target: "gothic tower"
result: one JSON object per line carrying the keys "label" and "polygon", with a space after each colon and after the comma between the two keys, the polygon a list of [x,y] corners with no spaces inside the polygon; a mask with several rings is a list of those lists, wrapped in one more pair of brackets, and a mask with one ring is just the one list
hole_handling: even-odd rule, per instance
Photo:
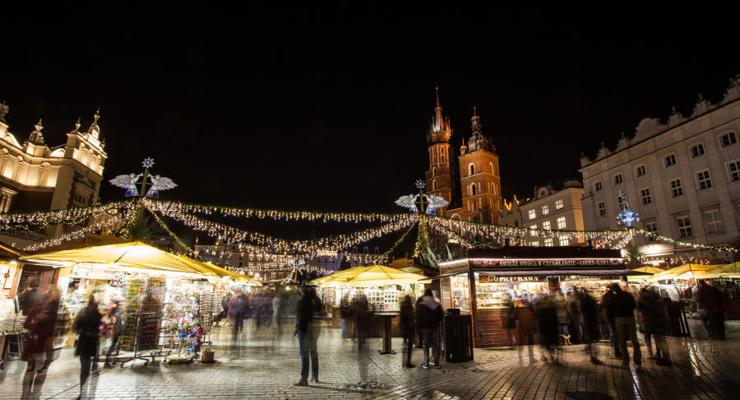
{"label": "gothic tower", "polygon": [[[429,167],[425,174],[426,182],[426,193],[432,195],[437,195],[442,197],[449,202],[452,200],[452,188],[450,164],[450,146],[449,142],[452,134],[452,130],[450,126],[449,119],[444,118],[443,114],[443,110],[440,104],[439,97],[438,88],[435,88],[436,94],[436,105],[434,109],[435,113],[428,131],[427,136],[429,159]],[[444,210],[438,210],[439,214],[444,216]]]}
{"label": "gothic tower", "polygon": [[459,162],[463,212],[467,219],[487,223],[499,223],[502,201],[499,168],[499,159],[495,148],[490,139],[483,134],[480,119],[474,107],[473,115],[471,119],[472,127],[472,133],[466,146],[464,140],[460,150]]}

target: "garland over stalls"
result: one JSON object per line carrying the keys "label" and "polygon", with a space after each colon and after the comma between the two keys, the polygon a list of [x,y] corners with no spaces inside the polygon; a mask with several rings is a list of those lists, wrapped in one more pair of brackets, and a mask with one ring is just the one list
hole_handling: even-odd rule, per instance
{"label": "garland over stalls", "polygon": [[411,225],[394,243],[388,250],[376,258],[375,261],[376,264],[384,264],[388,262],[392,253],[405,239],[408,235],[418,223]]}
{"label": "garland over stalls", "polygon": [[288,221],[344,222],[348,223],[371,222],[392,222],[404,220],[413,220],[415,216],[404,213],[347,213],[303,211],[259,210],[260,209],[226,207],[190,204],[181,202],[145,199],[146,202],[155,203],[154,209],[160,210],[165,207],[176,213],[195,214],[202,214],[206,215],[217,214],[225,217],[270,219]]}
{"label": "garland over stalls", "polygon": [[60,245],[65,242],[82,238],[88,233],[97,232],[106,229],[113,229],[120,226],[131,224],[136,217],[136,213],[134,203],[129,203],[127,208],[123,212],[113,216],[109,215],[100,215],[100,220],[80,229],[60,235],[60,236],[27,246],[22,249],[25,251],[32,252],[46,248]]}
{"label": "garland over stalls", "polygon": [[105,213],[110,214],[115,214],[120,209],[132,202],[129,201],[122,201],[102,205],[80,208],[74,208],[59,210],[39,212],[11,214],[0,214],[0,230],[4,230],[23,229],[31,227],[44,227],[58,224],[75,225],[86,222],[88,218],[94,215]]}
{"label": "garland over stalls", "polygon": [[675,240],[671,238],[652,232],[650,232],[640,228],[634,228],[637,232],[648,238],[652,240],[656,240],[666,242],[672,244],[676,246],[685,247],[696,249],[707,250],[712,250],[724,252],[737,253],[739,250],[731,247],[723,246],[712,246],[696,243],[686,242]]}

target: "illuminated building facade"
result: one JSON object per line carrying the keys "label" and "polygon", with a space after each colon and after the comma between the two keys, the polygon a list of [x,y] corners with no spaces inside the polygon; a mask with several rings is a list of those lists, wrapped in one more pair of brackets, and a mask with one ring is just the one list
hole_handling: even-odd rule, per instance
{"label": "illuminated building facade", "polygon": [[0,183],[0,212],[5,213],[13,211],[40,211],[64,209],[74,207],[84,207],[98,203],[99,190],[101,185],[104,165],[107,156],[104,143],[101,139],[98,122],[100,115],[96,112],[92,122],[87,129],[81,130],[79,119],[72,131],[68,132],[66,144],[50,148],[45,142],[43,133],[44,125],[40,119],[26,140],[21,144],[11,132],[5,118],[9,110],[8,105],[0,104]]}
{"label": "illuminated building facade", "polygon": [[429,158],[429,167],[426,173],[426,194],[443,196],[450,204],[447,209],[439,209],[439,215],[487,223],[498,223],[500,218],[502,202],[499,163],[498,155],[492,141],[483,133],[481,121],[475,110],[471,119],[472,133],[466,144],[464,139],[457,160],[459,171],[459,185],[461,204],[454,197],[452,170],[453,171],[450,142],[452,131],[449,119],[444,117],[437,93],[435,110],[435,114],[427,134]]}
{"label": "illuminated building facade", "polygon": [[[602,145],[595,158],[581,156],[581,170],[584,187],[583,210],[586,230],[619,229],[616,218],[620,204],[619,192],[624,192],[631,207],[639,213],[640,219],[636,226],[646,230],[684,241],[712,245],[729,244],[740,237],[740,74],[731,81],[722,99],[716,103],[711,103],[700,95],[691,114],[686,116],[674,110],[665,121],[655,118],[644,118],[637,127],[634,137],[621,136],[615,149],[611,150]],[[673,252],[672,246],[667,246],[666,253]]]}

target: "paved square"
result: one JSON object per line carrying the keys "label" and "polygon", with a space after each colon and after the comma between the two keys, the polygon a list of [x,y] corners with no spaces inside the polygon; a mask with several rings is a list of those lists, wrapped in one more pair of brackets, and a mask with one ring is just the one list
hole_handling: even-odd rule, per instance
{"label": "paved square", "polygon": [[[380,339],[370,339],[367,348],[359,352],[350,339],[340,339],[338,330],[325,328],[319,340],[320,364],[320,383],[307,387],[295,387],[300,367],[296,339],[289,335],[276,338],[268,331],[257,332],[252,327],[237,344],[232,345],[225,332],[214,338],[217,362],[212,364],[171,365],[156,363],[101,370],[91,384],[89,398],[108,399],[251,399],[374,399],[600,399],[730,399],[740,392],[740,341],[671,340],[671,348],[674,365],[670,367],[659,366],[646,359],[642,369],[625,370],[618,366],[621,361],[607,358],[607,346],[600,346],[604,366],[591,365],[582,346],[568,346],[563,353],[563,365],[557,366],[536,361],[531,364],[525,350],[521,355],[516,349],[477,349],[475,362],[455,364],[443,363],[443,369],[402,368],[400,355],[380,355],[377,350],[381,347]],[[79,362],[68,349],[50,368],[39,391],[27,398],[73,399],[78,395]],[[21,399],[26,362],[12,360],[1,373],[0,399]],[[420,364],[421,350],[415,350],[415,363]],[[401,339],[394,339],[394,348],[401,350]],[[535,359],[540,360],[539,351],[535,349]]]}

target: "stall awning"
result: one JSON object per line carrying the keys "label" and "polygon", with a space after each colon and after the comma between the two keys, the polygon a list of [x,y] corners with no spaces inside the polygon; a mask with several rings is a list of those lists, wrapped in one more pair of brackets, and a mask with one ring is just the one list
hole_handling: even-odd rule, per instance
{"label": "stall awning", "polygon": [[200,268],[182,259],[178,256],[156,248],[141,242],[129,242],[117,244],[86,247],[78,249],[66,250],[44,253],[21,257],[21,261],[28,263],[61,267],[71,266],[81,264],[109,266],[115,266],[152,271],[199,275],[217,275],[207,270]]}
{"label": "stall awning", "polygon": [[685,280],[693,278],[700,278],[699,274],[721,267],[721,265],[686,264],[668,270],[658,274],[654,275],[652,279],[654,281],[675,280]]}
{"label": "stall awning", "polygon": [[740,278],[740,263],[733,263],[714,267],[706,271],[698,272],[694,273],[694,277],[698,279],[707,279],[730,278]]}
{"label": "stall awning", "polygon": [[423,275],[405,272],[390,267],[378,265],[356,267],[342,271],[311,281],[310,284],[321,286],[338,286],[367,287],[391,285],[398,285],[427,283],[428,279]]}
{"label": "stall awning", "polygon": [[199,261],[186,256],[178,255],[178,257],[185,262],[201,270],[206,274],[212,274],[220,278],[227,278],[239,283],[242,283],[251,286],[263,286],[260,282],[250,278],[242,274],[222,268],[212,263],[204,262]]}

